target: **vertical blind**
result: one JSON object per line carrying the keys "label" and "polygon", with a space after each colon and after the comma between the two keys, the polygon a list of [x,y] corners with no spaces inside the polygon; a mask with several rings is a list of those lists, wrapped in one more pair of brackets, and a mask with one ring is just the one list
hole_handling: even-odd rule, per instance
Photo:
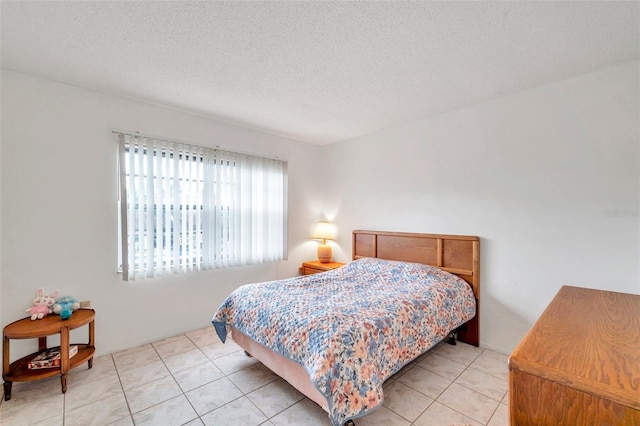
{"label": "vertical blind", "polygon": [[287,163],[278,160],[141,136],[118,133],[119,155],[121,247],[121,266],[124,280],[133,280],[186,272],[275,261],[286,259],[287,199]]}

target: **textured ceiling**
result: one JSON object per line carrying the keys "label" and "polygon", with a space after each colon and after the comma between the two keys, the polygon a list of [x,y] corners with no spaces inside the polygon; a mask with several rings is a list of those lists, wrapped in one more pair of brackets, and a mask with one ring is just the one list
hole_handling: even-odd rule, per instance
{"label": "textured ceiling", "polygon": [[142,99],[321,145],[344,140],[545,83],[640,58],[640,2],[109,2],[1,2],[2,68],[124,96]]}

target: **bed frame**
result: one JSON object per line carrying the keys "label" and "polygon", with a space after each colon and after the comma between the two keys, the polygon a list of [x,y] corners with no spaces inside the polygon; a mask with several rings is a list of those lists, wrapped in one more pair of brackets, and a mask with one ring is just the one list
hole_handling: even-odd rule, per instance
{"label": "bed frame", "polygon": [[[438,267],[461,277],[473,288],[477,304],[476,316],[457,330],[457,336],[460,341],[479,346],[479,297],[480,293],[479,282],[479,237],[465,236],[374,231],[353,231],[353,260],[364,257],[372,257],[426,264]],[[245,350],[246,354],[254,357],[328,412],[327,400],[313,385],[306,370],[299,364],[263,346],[231,326],[232,339]]]}

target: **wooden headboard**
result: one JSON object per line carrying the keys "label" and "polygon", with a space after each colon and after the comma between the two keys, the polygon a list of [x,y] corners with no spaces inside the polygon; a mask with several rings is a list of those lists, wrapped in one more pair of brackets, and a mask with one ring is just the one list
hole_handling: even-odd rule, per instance
{"label": "wooden headboard", "polygon": [[458,332],[458,340],[479,347],[480,281],[479,271],[480,265],[479,237],[468,236],[415,233],[353,230],[352,255],[353,260],[364,257],[369,257],[418,263],[435,266],[458,276],[467,282],[472,287],[476,300],[476,316],[461,327]]}

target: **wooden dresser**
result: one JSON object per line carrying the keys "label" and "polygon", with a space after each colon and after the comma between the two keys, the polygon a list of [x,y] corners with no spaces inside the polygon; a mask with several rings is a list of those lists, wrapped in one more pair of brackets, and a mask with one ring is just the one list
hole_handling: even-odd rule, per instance
{"label": "wooden dresser", "polygon": [[573,287],[563,286],[539,319],[510,356],[509,363],[510,415],[511,425],[586,425],[640,425],[640,295],[627,294]]}

